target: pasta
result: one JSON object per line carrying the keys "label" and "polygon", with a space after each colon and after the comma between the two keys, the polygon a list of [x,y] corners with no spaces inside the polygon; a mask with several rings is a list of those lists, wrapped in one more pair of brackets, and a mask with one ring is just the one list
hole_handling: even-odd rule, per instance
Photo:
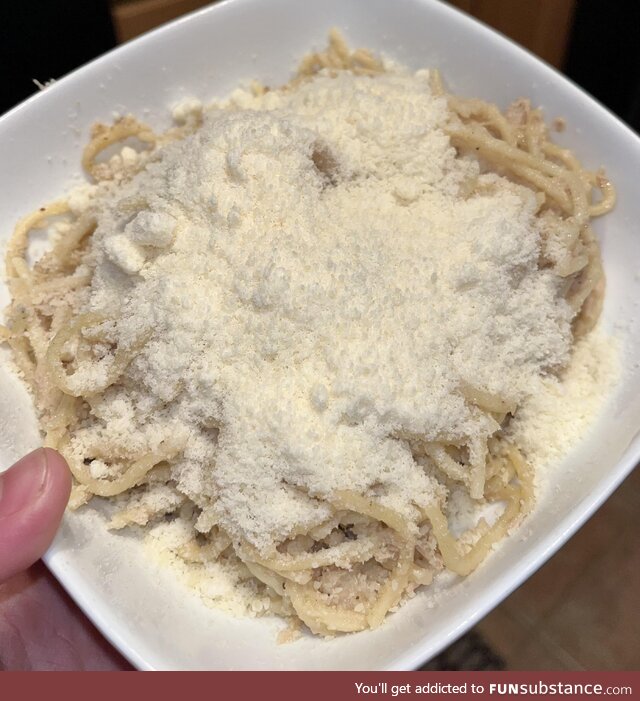
{"label": "pasta", "polygon": [[[219,523],[201,524],[193,495],[177,494],[168,501],[142,501],[114,516],[113,527],[151,522],[173,515],[194,522],[193,539],[178,550],[180,558],[197,563],[226,559],[243,570],[274,602],[271,610],[297,617],[314,633],[326,636],[378,627],[387,615],[443,567],[461,576],[469,575],[534,506],[533,472],[516,445],[505,438],[507,426],[518,409],[515,401],[464,380],[456,392],[494,428],[488,437],[478,436],[465,442],[443,434],[437,441],[404,429],[394,437],[408,445],[416,461],[437,476],[443,487],[463,489],[473,501],[502,504],[502,512],[491,525],[482,520],[472,531],[457,539],[450,530],[446,500],[441,495],[428,504],[416,505],[416,523],[371,493],[338,489],[322,503],[329,516],[314,526],[297,525],[268,557],[250,542],[233,536]],[[87,438],[92,450],[80,460],[73,446],[99,412],[101,398],[122,383],[123,375],[153,337],[153,330],[143,330],[127,344],[114,344],[112,330],[117,319],[82,308],[82,293],[91,283],[93,272],[87,245],[98,223],[89,213],[75,216],[67,200],[56,201],[19,221],[5,255],[12,300],[0,338],[11,346],[16,365],[35,396],[46,443],[67,456],[75,481],[72,505],[77,508],[95,496],[109,498],[150,494],[161,486],[174,488],[173,465],[189,444],[188,435],[165,435],[150,448]],[[436,71],[429,75],[433,93],[446,99],[450,116],[445,132],[460,157],[478,159],[485,168],[535,192],[542,235],[540,267],[551,268],[563,282],[564,295],[574,314],[572,329],[575,340],[589,332],[598,321],[604,292],[604,278],[598,245],[589,221],[609,211],[615,204],[615,191],[602,172],[586,172],[573,154],[550,141],[541,113],[520,99],[503,114],[494,104],[447,94]],[[114,188],[146,167],[160,149],[197,131],[202,119],[197,113],[187,124],[160,135],[132,118],[95,127],[81,161],[86,172],[98,182],[113,181]],[[365,50],[350,51],[338,33],[332,32],[328,50],[305,57],[295,79],[282,90],[293,90],[318,75],[337,75],[343,72],[372,77],[385,72],[384,64]],[[56,235],[51,249],[33,267],[28,264],[29,232],[62,221],[62,234]],[[116,168],[98,159],[104,150],[133,137],[144,146],[144,152],[127,171],[124,158]],[[332,157],[320,149],[313,153],[319,169],[331,177]],[[134,212],[145,204],[130,202]],[[267,90],[254,85],[257,95]],[[208,430],[220,431],[215,421]],[[470,192],[481,185],[469,183]]]}

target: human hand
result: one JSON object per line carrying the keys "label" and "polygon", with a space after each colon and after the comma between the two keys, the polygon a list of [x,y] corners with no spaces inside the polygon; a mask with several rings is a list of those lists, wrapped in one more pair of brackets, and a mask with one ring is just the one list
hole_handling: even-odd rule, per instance
{"label": "human hand", "polygon": [[113,670],[130,668],[126,661],[104,640],[85,616],[73,603],[42,563],[36,562],[48,548],[57,530],[70,493],[71,479],[67,464],[59,453],[51,449],[38,449],[23,458],[0,476],[0,670]]}

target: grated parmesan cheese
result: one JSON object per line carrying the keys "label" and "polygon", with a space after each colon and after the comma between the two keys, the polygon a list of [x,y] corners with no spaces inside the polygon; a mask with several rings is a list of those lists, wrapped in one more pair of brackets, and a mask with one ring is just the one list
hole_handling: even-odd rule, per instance
{"label": "grated parmesan cheese", "polygon": [[95,399],[94,412],[102,423],[79,431],[75,449],[81,459],[98,439],[152,451],[167,434],[189,437],[172,473],[179,489],[202,509],[197,526],[205,532],[217,523],[233,538],[243,538],[265,554],[299,527],[305,532],[326,520],[332,512],[324,500],[339,489],[376,494],[380,501],[416,523],[418,509],[440,498],[443,487],[417,464],[403,435],[421,435],[427,440],[486,437],[497,429],[496,421],[464,400],[458,388],[465,382],[528,407],[548,373],[567,364],[572,343],[570,310],[562,296],[558,276],[538,267],[540,230],[534,193],[495,174],[480,174],[476,160],[458,157],[443,129],[448,116],[446,100],[431,93],[426,70],[413,75],[400,71],[371,78],[344,73],[334,78],[322,75],[291,90],[255,93],[236,90],[228,101],[205,112],[203,126],[192,136],[163,148],[129,182],[104,183],[84,193],[99,222],[90,244],[95,271],[85,307],[115,318],[113,340],[124,349],[153,334],[126,370],[123,381]]}
{"label": "grated parmesan cheese", "polygon": [[519,409],[509,428],[510,435],[521,448],[532,465],[536,476],[541,478],[552,465],[559,463],[586,432],[602,408],[604,399],[619,377],[620,373],[616,343],[597,330],[576,342],[572,358],[561,379],[552,376],[537,378],[538,387]]}

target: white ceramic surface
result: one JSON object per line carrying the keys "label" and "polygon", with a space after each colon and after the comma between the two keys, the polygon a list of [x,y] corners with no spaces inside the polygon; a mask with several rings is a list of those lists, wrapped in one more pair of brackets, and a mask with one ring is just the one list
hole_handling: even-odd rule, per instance
{"label": "white ceramic surface", "polygon": [[[149,34],[102,57],[30,99],[0,119],[0,246],[5,242],[16,219],[70,187],[79,178],[80,151],[94,120],[110,120],[115,112],[133,112],[157,126],[168,124],[168,106],[187,95],[209,100],[254,77],[271,85],[287,81],[298,59],[312,47],[323,47],[330,26],[341,27],[351,44],[379,50],[412,67],[439,67],[453,92],[490,99],[503,106],[523,94],[544,107],[548,117],[563,115],[569,127],[557,140],[576,150],[589,166],[604,164],[620,195],[615,212],[597,223],[609,282],[604,314],[604,328],[622,339],[624,374],[608,403],[607,411],[577,448],[554,471],[554,487],[540,496],[538,507],[524,527],[467,580],[442,583],[437,605],[429,608],[426,596],[418,596],[378,630],[327,641],[307,638],[290,645],[275,644],[276,621],[237,620],[203,606],[198,598],[174,582],[171,572],[153,567],[133,537],[107,535],[86,516],[68,516],[45,561],[102,632],[140,669],[411,669],[438,652],[487,613],[557,550],[618,485],[640,457],[640,375],[635,361],[640,344],[636,299],[640,299],[640,279],[636,272],[640,249],[636,227],[640,217],[640,199],[635,193],[640,172],[640,140],[602,107],[541,62],[478,23],[434,0],[228,0]],[[39,442],[29,398],[19,383],[0,367],[0,468]],[[7,301],[6,288],[0,286],[0,304]]]}

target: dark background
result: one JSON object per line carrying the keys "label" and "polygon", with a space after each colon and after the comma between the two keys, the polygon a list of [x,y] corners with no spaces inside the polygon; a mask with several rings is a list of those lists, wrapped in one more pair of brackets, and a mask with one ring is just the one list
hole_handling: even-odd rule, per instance
{"label": "dark background", "polygon": [[633,0],[578,0],[568,52],[563,70],[568,76],[607,106],[636,130],[640,132],[640,2]]}
{"label": "dark background", "polygon": [[116,38],[112,24],[109,6],[106,0],[0,0],[0,115],[37,90],[34,79],[44,82],[52,78],[59,78],[115,46]]}

